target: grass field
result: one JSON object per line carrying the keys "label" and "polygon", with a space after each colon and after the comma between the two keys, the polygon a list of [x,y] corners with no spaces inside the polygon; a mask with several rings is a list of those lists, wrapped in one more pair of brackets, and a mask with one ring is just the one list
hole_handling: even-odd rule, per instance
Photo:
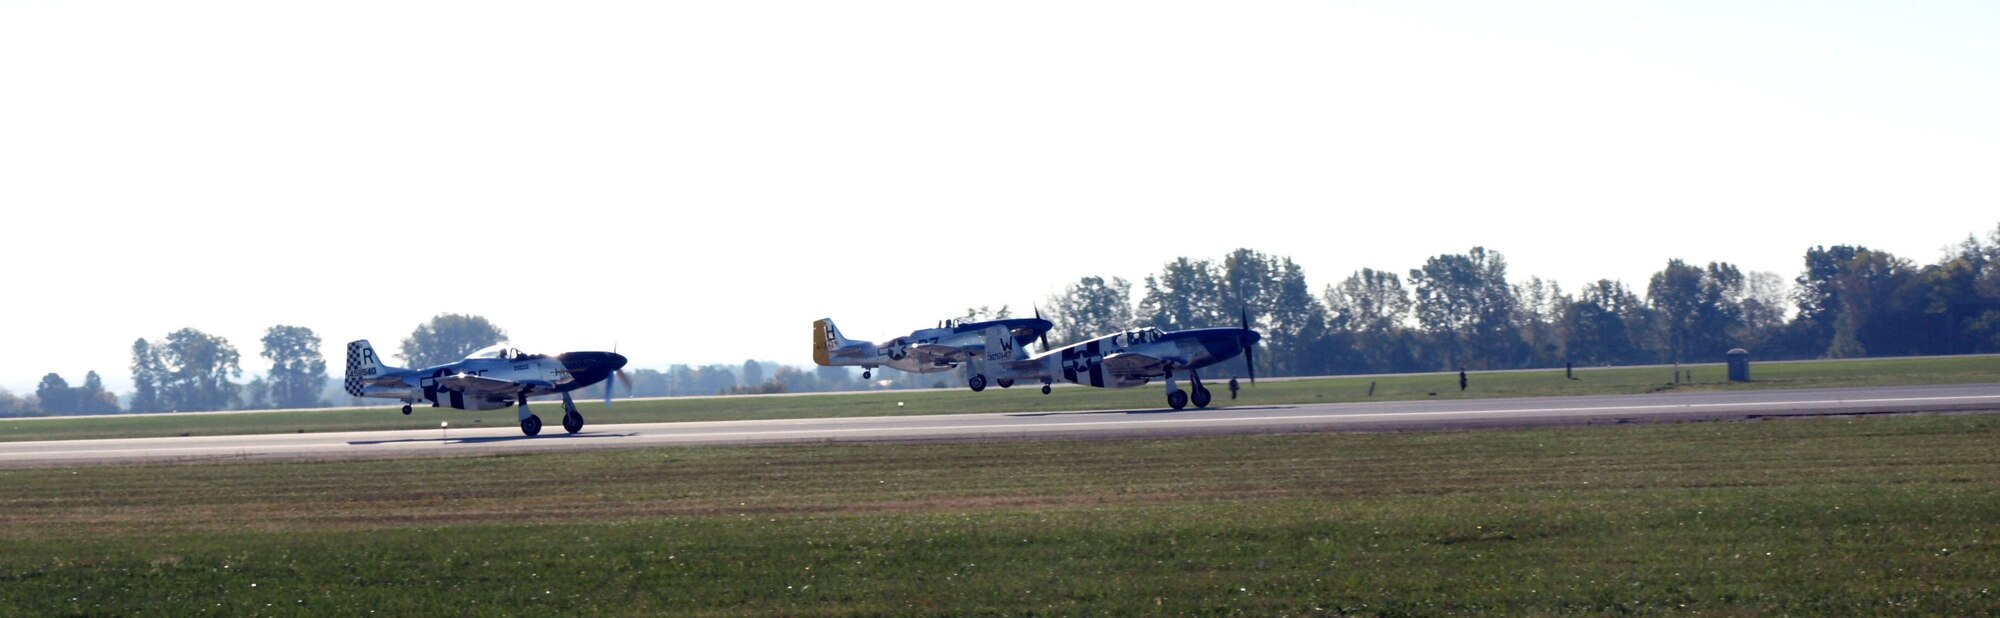
{"label": "grass field", "polygon": [[2000,604],[2000,415],[1925,415],[1413,434],[1307,434],[1173,439],[646,449],[490,457],[217,465],[149,465],[0,470],[0,615],[133,614],[573,614],[1066,615],[1550,613],[1760,615],[1995,615]]}
{"label": "grass field", "polygon": [[[1566,379],[1562,371],[1473,373],[1468,391],[1458,392],[1455,374],[1272,381],[1244,386],[1242,402],[1259,405],[1335,402],[1617,394],[1744,389],[1776,389],[2000,382],[2000,356],[1754,364],[1752,383],[1728,384],[1722,365],[1689,365],[1692,381],[1675,386],[1671,368],[1579,368],[1576,380]],[[976,393],[963,390],[764,397],[692,398],[620,402],[607,413],[596,400],[578,402],[590,424],[1068,410],[1143,409],[1164,407],[1163,386],[1149,386],[1120,390],[1064,386],[1045,396],[1029,385]],[[515,412],[511,409],[477,412],[419,407],[415,415],[405,416],[392,409],[341,409],[233,414],[149,415],[0,420],[0,441],[382,430],[435,428],[441,420],[457,426],[516,426]],[[560,415],[559,404],[538,403],[532,407],[551,425]],[[1228,405],[1226,392],[1218,391],[1218,405]]]}

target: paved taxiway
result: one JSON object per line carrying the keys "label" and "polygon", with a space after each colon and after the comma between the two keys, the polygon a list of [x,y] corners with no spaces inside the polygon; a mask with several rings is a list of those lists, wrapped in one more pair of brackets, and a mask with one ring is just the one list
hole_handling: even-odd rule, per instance
{"label": "paved taxiway", "polygon": [[678,445],[1144,436],[1301,431],[1373,431],[1757,418],[1762,417],[1914,412],[2000,411],[2000,384],[1480,400],[1438,400],[1259,406],[1252,391],[1235,405],[1201,410],[1139,410],[594,425],[572,437],[551,426],[542,436],[529,439],[512,426],[395,431],[25,442],[0,442],[0,466],[35,466],[138,461],[231,461],[308,458],[361,458],[560,451],[568,449]]}

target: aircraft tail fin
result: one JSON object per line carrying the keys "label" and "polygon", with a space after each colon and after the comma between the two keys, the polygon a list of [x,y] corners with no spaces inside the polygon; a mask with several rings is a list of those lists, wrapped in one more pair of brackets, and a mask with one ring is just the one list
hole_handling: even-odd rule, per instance
{"label": "aircraft tail fin", "polygon": [[831,366],[830,354],[832,350],[845,346],[848,342],[840,333],[830,318],[814,321],[814,341],[813,356],[815,363],[821,366]]}
{"label": "aircraft tail fin", "polygon": [[349,343],[347,347],[345,377],[345,391],[352,396],[362,396],[364,383],[383,374],[387,367],[381,363],[372,346],[367,340],[358,340]]}
{"label": "aircraft tail fin", "polygon": [[989,361],[1010,360],[1017,360],[1023,357],[1023,351],[1019,349],[1011,330],[1003,326],[995,325],[985,329],[984,359]]}

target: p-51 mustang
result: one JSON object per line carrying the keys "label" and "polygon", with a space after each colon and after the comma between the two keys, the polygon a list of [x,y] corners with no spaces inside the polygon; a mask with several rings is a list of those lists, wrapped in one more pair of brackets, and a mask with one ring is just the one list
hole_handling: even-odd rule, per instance
{"label": "p-51 mustang", "polygon": [[814,362],[821,366],[862,366],[864,379],[872,378],[872,368],[886,366],[910,373],[926,373],[950,370],[971,359],[1025,357],[1015,352],[1028,343],[1044,336],[1053,326],[1051,322],[1039,317],[1019,318],[974,322],[943,320],[937,328],[919,330],[880,344],[843,338],[831,318],[814,321]]}
{"label": "p-51 mustang", "polygon": [[[568,352],[552,356],[524,353],[501,344],[480,350],[457,362],[420,369],[404,369],[383,365],[366,339],[348,343],[344,389],[352,396],[390,398],[403,400],[402,414],[412,414],[412,402],[429,401],[433,406],[470,410],[491,410],[517,404],[521,430],[530,437],[539,434],[543,422],[528,409],[529,397],[560,393],[565,414],[562,423],[567,433],[576,434],[585,424],[569,392],[604,381],[616,374],[630,386],[622,370],[628,359],[614,352]],[[607,384],[605,401],[608,408],[611,394]]]}
{"label": "p-51 mustang", "polygon": [[1168,406],[1178,411],[1190,403],[1190,395],[1176,386],[1174,374],[1184,370],[1192,383],[1192,404],[1201,409],[1211,402],[1211,392],[1201,384],[1197,371],[1243,354],[1251,383],[1255,383],[1253,348],[1262,336],[1250,328],[1245,313],[1241,328],[1209,328],[1169,331],[1149,327],[1111,334],[1042,353],[1028,359],[973,363],[968,384],[973,391],[983,390],[989,375],[1004,384],[1017,380],[1041,380],[1043,394],[1048,394],[1055,379],[1102,388],[1123,388],[1143,385],[1158,377],[1165,380]]}

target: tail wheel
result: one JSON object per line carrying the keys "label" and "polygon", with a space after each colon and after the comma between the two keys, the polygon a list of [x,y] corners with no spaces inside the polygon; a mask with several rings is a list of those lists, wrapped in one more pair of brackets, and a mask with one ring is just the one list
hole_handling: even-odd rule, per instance
{"label": "tail wheel", "polygon": [[981,392],[986,388],[987,381],[983,374],[975,374],[968,381],[968,385],[971,390],[975,392]]}
{"label": "tail wheel", "polygon": [[861,376],[865,380],[871,379],[872,375],[872,370],[864,370]]}
{"label": "tail wheel", "polygon": [[542,422],[539,417],[531,414],[520,421],[521,428],[524,434],[528,436],[534,436],[538,435],[542,427]]}
{"label": "tail wheel", "polygon": [[1052,389],[1050,385],[1045,384],[1041,388],[1042,394],[1047,395],[1051,393]]}
{"label": "tail wheel", "polygon": [[1188,402],[1188,394],[1184,391],[1177,389],[1168,393],[1168,403],[1171,408],[1175,410],[1181,410],[1185,408]]}
{"label": "tail wheel", "polygon": [[402,414],[407,415],[411,415],[413,412],[412,406],[408,404],[404,404],[401,409]]}

